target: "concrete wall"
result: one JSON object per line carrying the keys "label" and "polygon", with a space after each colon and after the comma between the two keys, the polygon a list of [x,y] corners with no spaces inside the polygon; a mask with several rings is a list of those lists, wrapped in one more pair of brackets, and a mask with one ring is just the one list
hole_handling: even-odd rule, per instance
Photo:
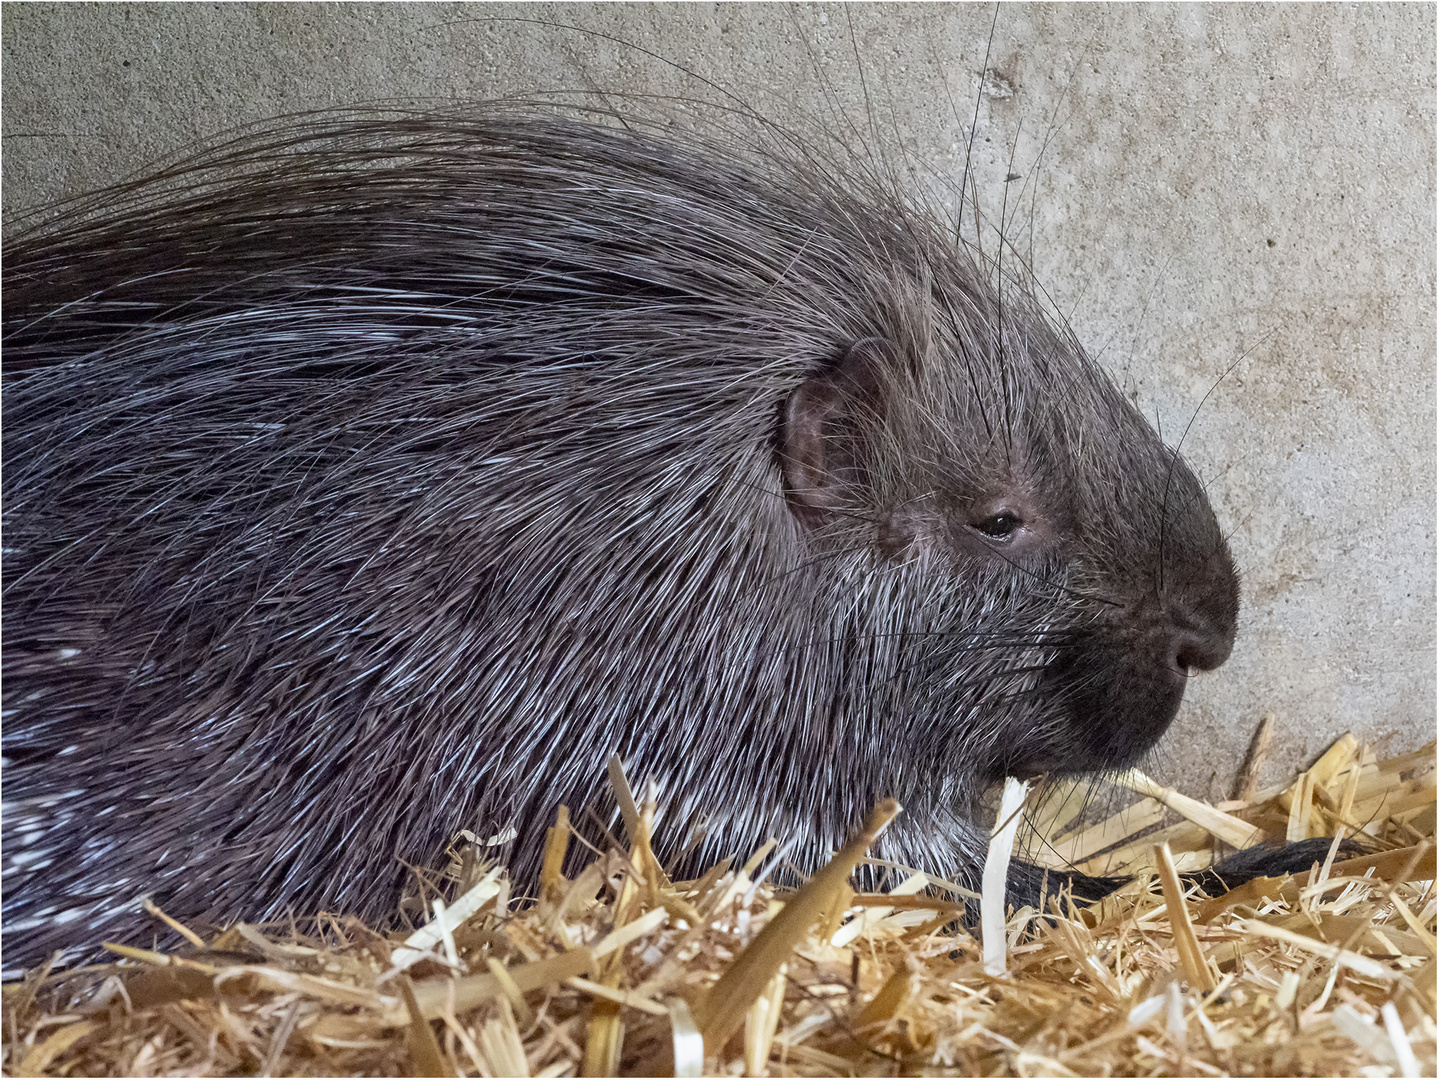
{"label": "concrete wall", "polygon": [[1231,663],[1201,680],[1151,765],[1153,774],[1200,795],[1223,795],[1258,718],[1273,711],[1280,725],[1267,780],[1310,758],[1346,729],[1393,753],[1433,738],[1435,710],[1435,10],[1432,6],[1004,7],[994,7],[862,6],[49,6],[3,8],[4,207],[11,211],[104,183],[218,129],[288,111],[395,98],[457,99],[572,88],[717,99],[721,94],[644,50],[681,65],[787,124],[806,112],[915,164],[918,183],[959,176],[987,49],[991,76],[979,100],[975,179],[982,207],[1010,233],[1077,332],[1206,478],[1244,576],[1243,628]]}

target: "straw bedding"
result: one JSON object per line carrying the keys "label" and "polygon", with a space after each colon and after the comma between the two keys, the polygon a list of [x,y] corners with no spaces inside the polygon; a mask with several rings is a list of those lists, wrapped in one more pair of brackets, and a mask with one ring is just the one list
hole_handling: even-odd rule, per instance
{"label": "straw bedding", "polygon": [[[767,884],[776,855],[765,849],[743,866],[718,865],[697,882],[670,882],[650,850],[653,802],[634,798],[621,770],[611,764],[629,846],[594,855],[580,873],[562,877],[563,854],[578,842],[563,813],[552,830],[538,899],[512,897],[505,873],[462,836],[445,881],[416,884],[427,919],[412,932],[386,935],[339,915],[278,926],[233,925],[208,938],[174,924],[191,945],[168,953],[116,947],[114,964],[68,972],[36,971],[4,988],[3,1069],[9,1075],[984,1075],[1435,1075],[1435,747],[1383,762],[1347,735],[1290,783],[1211,807],[1160,787],[1136,772],[1119,779],[1143,798],[1103,822],[1083,813],[1090,788],[1062,783],[1028,795],[1021,839],[1030,860],[1134,878],[1102,903],[1083,909],[1054,894],[1046,911],[1005,911],[947,883],[889,866],[884,891],[856,895],[850,882],[869,842],[900,807],[885,803],[828,866],[796,892]],[[1212,898],[1180,876],[1207,865],[1221,845],[1336,835],[1357,836],[1371,854],[1348,858],[1335,848],[1306,875],[1259,879]],[[1001,809],[991,856],[1001,873],[1012,833]],[[964,908],[987,911],[983,927],[959,928]]]}

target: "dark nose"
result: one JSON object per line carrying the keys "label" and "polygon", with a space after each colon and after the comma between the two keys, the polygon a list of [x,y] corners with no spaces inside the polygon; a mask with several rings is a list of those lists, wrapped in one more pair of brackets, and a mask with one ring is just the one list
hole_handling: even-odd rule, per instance
{"label": "dark nose", "polygon": [[1233,643],[1233,633],[1227,630],[1219,631],[1207,631],[1191,629],[1176,629],[1170,638],[1168,646],[1168,658],[1170,665],[1180,673],[1186,675],[1193,671],[1208,671],[1217,668],[1229,657]]}

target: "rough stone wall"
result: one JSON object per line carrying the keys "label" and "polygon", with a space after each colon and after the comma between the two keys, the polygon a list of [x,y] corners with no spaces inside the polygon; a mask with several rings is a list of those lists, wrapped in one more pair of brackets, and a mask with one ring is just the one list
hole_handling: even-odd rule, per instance
{"label": "rough stone wall", "polygon": [[1153,775],[1199,795],[1224,796],[1257,719],[1272,711],[1280,723],[1267,780],[1310,758],[1346,729],[1393,753],[1433,738],[1435,710],[1435,10],[1433,6],[1064,6],[356,5],[11,5],[3,7],[3,206],[8,213],[100,185],[221,129],[286,112],[383,100],[451,100],[576,89],[718,101],[731,94],[782,123],[846,127],[938,189],[963,174],[968,126],[978,116],[972,177],[994,244],[998,222],[1079,335],[1207,480],[1244,576],[1242,629],[1230,664],[1197,680],[1184,711],[1149,765]]}

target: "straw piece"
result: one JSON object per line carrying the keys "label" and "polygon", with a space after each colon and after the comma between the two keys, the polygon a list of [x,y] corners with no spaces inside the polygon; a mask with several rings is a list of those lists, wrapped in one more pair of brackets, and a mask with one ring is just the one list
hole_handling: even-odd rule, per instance
{"label": "straw piece", "polygon": [[1215,988],[1215,982],[1191,924],[1183,893],[1168,844],[1164,843],[1155,846],[1155,855],[1166,908],[1168,913],[1175,946],[1182,966],[1191,984],[1202,993],[1209,993]]}
{"label": "straw piece", "polygon": [[1317,785],[1328,786],[1341,774],[1357,766],[1360,760],[1360,749],[1358,741],[1352,734],[1346,732],[1332,743],[1307,771]]}
{"label": "straw piece", "polygon": [[1381,1007],[1381,1014],[1394,1051],[1399,1070],[1399,1075],[1403,1077],[1421,1077],[1425,1075],[1413,1051],[1411,1043],[1393,1002],[1385,1002]]}
{"label": "straw piece", "polygon": [[579,977],[573,977],[564,981],[566,985],[597,998],[619,1005],[634,1008],[655,1016],[669,1016],[668,1010],[665,1006],[641,994],[611,987]]}
{"label": "straw piece", "polygon": [[421,1013],[413,987],[407,975],[401,974],[396,979],[408,1017],[407,1040],[414,1069],[413,1075],[423,1077],[452,1077],[455,1073],[446,1064],[433,1031]]}
{"label": "straw piece", "polygon": [[1062,834],[1082,813],[1094,789],[1094,781],[1064,780],[1055,783],[1035,787],[1027,800],[1028,818],[1035,835],[1052,839]]}
{"label": "straw piece", "polygon": [[[836,891],[820,924],[820,929],[817,935],[820,941],[828,941],[833,948],[841,948],[844,943],[836,942],[836,937],[841,931],[841,927],[846,916],[854,905],[855,892],[848,884]],[[858,923],[861,919],[857,918],[853,922]]]}
{"label": "straw piece", "polygon": [[1354,766],[1341,777],[1343,784],[1336,814],[1339,821],[1344,822],[1351,820],[1360,777],[1360,769]]}
{"label": "straw piece", "polygon": [[629,783],[619,756],[615,753],[611,755],[607,763],[608,776],[629,837],[633,840],[638,835],[639,812]]}
{"label": "straw piece", "polygon": [[1263,832],[1243,820],[1217,810],[1205,803],[1158,784],[1136,769],[1131,769],[1116,779],[1116,783],[1151,797],[1204,828],[1225,843],[1237,848],[1244,848],[1263,842]]}
{"label": "straw piece", "polygon": [[737,1028],[751,1004],[787,960],[789,953],[825,910],[834,893],[844,885],[860,858],[902,808],[894,799],[879,802],[860,831],[804,887],[791,898],[748,947],[741,952],[695,1008],[696,1021],[704,1037],[707,1054],[716,1054]]}
{"label": "straw piece", "polygon": [[1379,951],[1421,957],[1432,955],[1429,941],[1419,935],[1387,927],[1380,931],[1371,918],[1325,913],[1317,914],[1302,912],[1285,918],[1273,920],[1272,925],[1306,935],[1329,943],[1340,942],[1352,943],[1356,947],[1366,935],[1379,946]]}
{"label": "straw piece", "polygon": [[595,1001],[588,1029],[580,1075],[588,1077],[617,1077],[625,1032],[620,1017],[620,1003],[601,999]]}
{"label": "straw piece", "polygon": [[1377,962],[1345,948],[1328,944],[1311,937],[1252,919],[1243,920],[1242,927],[1246,933],[1282,942],[1328,959],[1335,964],[1343,966],[1366,978],[1389,981],[1397,977],[1396,973]]}
{"label": "straw piece", "polygon": [[446,960],[454,969],[463,970],[459,958],[454,939],[452,930],[446,917],[447,910],[441,897],[435,896],[432,901],[433,919],[439,930]]}
{"label": "straw piece", "polygon": [[320,955],[317,949],[273,942],[254,926],[241,922],[233,925],[209,947],[219,951],[235,948],[226,940],[231,933],[251,945],[267,959],[280,960],[308,959]]}
{"label": "straw piece", "polygon": [[1312,772],[1305,772],[1297,780],[1291,796],[1291,803],[1285,838],[1287,842],[1295,842],[1309,838],[1309,818],[1314,795],[1314,777]]}
{"label": "straw piece", "polygon": [[206,948],[206,942],[199,935],[165,913],[147,897],[143,900],[141,905],[143,910],[162,921],[196,947],[202,949]]}
{"label": "straw piece", "polygon": [[[1142,858],[1148,866],[1156,842],[1168,842],[1175,855],[1175,865],[1182,873],[1203,869],[1211,864],[1213,837],[1206,829],[1192,822],[1184,821],[1154,833],[1149,833],[1131,843],[1111,848],[1077,864],[1076,868],[1085,873],[1096,874],[1121,874]],[[1144,802],[1150,803],[1164,813],[1164,807],[1146,798]]]}
{"label": "straw piece", "polygon": [[499,998],[497,1015],[484,1023],[479,1033],[479,1042],[488,1072],[494,1076],[517,1077],[529,1077],[530,1071],[522,1040],[507,1000]]}
{"label": "straw piece", "polygon": [[[487,902],[499,894],[501,887],[501,870],[497,867],[485,875],[480,881],[447,908],[442,904],[431,921],[410,935],[402,946],[395,949],[391,956],[393,972],[404,971],[426,957],[434,947],[443,943],[445,938],[472,916]],[[454,944],[451,937],[450,948]]]}
{"label": "straw piece", "polygon": [[[486,973],[455,979],[428,980],[413,986],[422,1014],[427,1019],[438,1019],[451,1005],[459,1013],[504,994],[506,988],[491,974]],[[509,968],[510,978],[522,993],[527,993],[594,969],[596,961],[590,949],[582,947],[547,958]],[[407,1021],[403,1011],[390,1007],[382,1016],[381,1025],[398,1026]]]}
{"label": "straw piece", "polygon": [[133,1009],[150,1009],[186,999],[212,998],[216,995],[214,975],[190,967],[171,965],[137,970],[122,982],[117,978],[115,985],[128,999]]}
{"label": "straw piece", "polygon": [[[1439,945],[1434,934],[1430,933],[1422,924],[1395,890],[1391,889],[1388,899],[1411,930],[1413,939],[1433,958],[1439,950]],[[1403,935],[1396,931],[1386,931],[1390,936],[1402,943],[1409,935]],[[1410,955],[1420,955],[1417,951]]]}
{"label": "straw piece", "polygon": [[687,1004],[682,998],[672,998],[666,1005],[670,1017],[673,1042],[673,1075],[678,1078],[698,1078],[704,1075],[704,1041]]}
{"label": "straw piece", "polygon": [[1396,1064],[1392,1041],[1367,1018],[1359,1014],[1347,1004],[1341,1004],[1331,1014],[1331,1023],[1335,1030],[1386,1064]]}
{"label": "straw piece", "polygon": [[1372,869],[1377,877],[1386,879],[1397,878],[1403,873],[1407,880],[1433,880],[1436,875],[1435,847],[1430,842],[1427,846],[1423,844],[1350,859],[1334,864],[1330,875],[1336,877],[1360,877]]}
{"label": "straw piece", "polygon": [[[830,939],[831,945],[837,948],[844,948],[868,930],[877,925],[896,908],[894,903],[870,905],[858,916],[834,932]],[[888,900],[904,900],[913,898],[931,882],[926,874],[911,874],[889,894],[882,894],[875,899]],[[852,905],[855,899],[852,891],[845,889],[837,893],[837,901],[843,901],[846,908]]]}
{"label": "straw piece", "polygon": [[[1396,776],[1415,770],[1422,772],[1434,772],[1439,765],[1436,761],[1436,750],[1439,750],[1439,742],[1432,741],[1417,749],[1384,761],[1379,771]],[[1368,758],[1372,761],[1372,750]],[[1370,751],[1367,746],[1364,751]]]}
{"label": "straw piece", "polygon": [[504,965],[494,956],[486,957],[486,964],[502,992],[505,999],[509,1001],[519,1023],[527,1027],[534,1023],[534,1015],[518,986]]}
{"label": "straw piece", "polygon": [[1088,857],[1099,858],[1101,853],[1130,837],[1146,831],[1161,822],[1165,815],[1165,807],[1156,800],[1145,798],[1117,812],[1099,823],[1074,833],[1065,839],[1035,852],[1041,862],[1056,868],[1066,869],[1083,861]]}
{"label": "straw piece", "polygon": [[744,1059],[746,1076],[760,1077],[765,1075],[781,1012],[787,980],[786,975],[787,965],[782,965],[764,992],[757,997],[746,1014],[744,1040]]}
{"label": "straw piece", "polygon": [[[623,976],[623,948],[616,948],[597,964],[597,983],[584,982],[586,987],[598,992],[592,1005],[590,1021],[587,1027],[584,1057],[580,1072],[586,1076],[618,1076],[626,1028],[621,1016],[621,1006],[628,1003],[618,988]],[[624,878],[614,905],[616,927],[621,928],[630,922],[638,903],[641,886],[631,874]],[[623,799],[628,797],[622,770],[616,756],[611,758],[611,780],[616,786],[616,795]],[[637,812],[629,833],[636,844],[641,843],[643,826]]]}
{"label": "straw piece", "polygon": [[[865,908],[886,908],[896,911],[926,911],[948,916],[962,916],[967,909],[965,904],[933,896],[905,895],[898,892],[907,882],[897,887],[895,892],[858,894],[849,898],[849,906]],[[926,885],[935,884],[927,875],[915,875],[925,879]]]}
{"label": "straw piece", "polygon": [[654,782],[650,781],[646,786],[646,794],[638,813],[638,817],[631,835],[630,860],[642,879],[646,906],[654,907],[660,904],[662,895],[672,895],[672,886],[652,848],[651,839],[657,805]]}
{"label": "straw piece", "polygon": [[853,1020],[856,1031],[862,1031],[870,1027],[888,1023],[895,1019],[900,1010],[913,995],[918,987],[919,972],[917,965],[911,961],[900,966],[873,997],[858,1013]]}
{"label": "straw piece", "polygon": [[649,912],[613,931],[590,949],[595,958],[604,956],[621,949],[654,931],[665,924],[670,916],[667,910],[660,908]]}
{"label": "straw piece", "polygon": [[739,875],[747,879],[751,878],[765,859],[777,846],[777,839],[769,838],[759,847],[743,865]]}
{"label": "straw piece", "polygon": [[716,890],[719,882],[729,872],[732,862],[732,857],[726,857],[707,870],[701,878],[689,885],[687,895],[693,898],[696,910],[702,912]]}
{"label": "straw piece", "polygon": [[539,879],[540,896],[553,900],[563,891],[562,869],[570,838],[570,824],[568,806],[560,805],[557,812],[555,825],[548,828]]}
{"label": "straw piece", "polygon": [[991,977],[1003,976],[1007,969],[1005,920],[1005,902],[1009,864],[1028,785],[1013,777],[1007,777],[1005,783],[982,875],[981,900],[981,930],[984,970]]}
{"label": "straw piece", "polygon": [[25,1056],[15,1074],[24,1077],[42,1076],[52,1063],[82,1039],[103,1029],[105,1025],[95,1020],[85,1020],[65,1026],[54,1032]]}
{"label": "straw piece", "polygon": [[282,993],[299,993],[340,1007],[383,1008],[388,1005],[403,1011],[403,1002],[379,994],[374,990],[334,980],[270,966],[238,965],[218,971],[213,979],[215,988],[223,992],[231,989],[231,982],[250,983],[259,988]]}
{"label": "straw piece", "polygon": [[209,974],[216,974],[220,969],[214,965],[184,957],[174,956],[106,941],[102,943],[102,948],[124,958],[141,961],[162,966],[186,967]]}
{"label": "straw piece", "polygon": [[1272,742],[1275,723],[1275,715],[1271,713],[1264,716],[1259,723],[1253,735],[1244,760],[1233,788],[1233,799],[1238,802],[1246,803],[1252,800],[1260,773],[1269,753]]}
{"label": "straw piece", "polygon": [[1241,905],[1256,906],[1266,900],[1293,900],[1297,898],[1299,890],[1291,874],[1275,877],[1262,877],[1254,878],[1238,887],[1210,900],[1200,901],[1194,909],[1194,920],[1201,925],[1207,924],[1228,909]]}

